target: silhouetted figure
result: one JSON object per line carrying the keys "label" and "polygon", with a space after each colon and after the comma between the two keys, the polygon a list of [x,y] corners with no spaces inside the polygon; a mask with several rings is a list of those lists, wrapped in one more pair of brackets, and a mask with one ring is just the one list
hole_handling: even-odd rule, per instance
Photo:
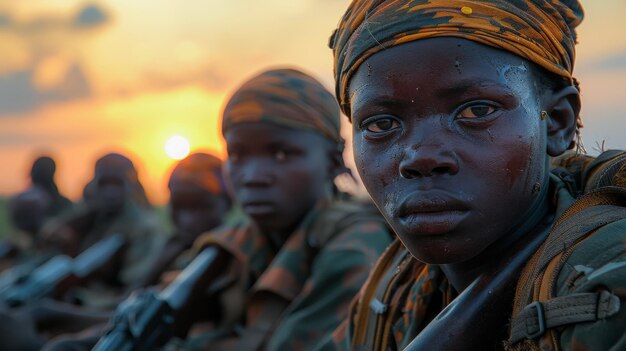
{"label": "silhouetted figure", "polygon": [[56,168],[55,160],[48,156],[41,156],[35,160],[31,169],[30,174],[32,185],[39,187],[45,191],[50,196],[50,205],[47,211],[47,216],[55,216],[71,208],[72,202],[60,193],[54,179]]}

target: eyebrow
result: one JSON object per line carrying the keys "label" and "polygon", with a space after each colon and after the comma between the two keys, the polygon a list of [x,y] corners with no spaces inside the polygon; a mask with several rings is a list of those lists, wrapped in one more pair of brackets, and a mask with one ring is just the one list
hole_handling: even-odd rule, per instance
{"label": "eyebrow", "polygon": [[388,94],[377,95],[367,92],[361,95],[357,98],[351,97],[352,107],[356,106],[371,105],[377,106],[384,109],[387,109],[401,105],[403,104],[398,101],[394,95]]}
{"label": "eyebrow", "polygon": [[512,93],[511,89],[507,86],[493,80],[481,80],[479,85],[476,83],[476,79],[465,79],[451,86],[447,86],[436,90],[435,93],[437,96],[446,97],[444,98],[458,96],[468,92],[472,93],[478,93],[483,92],[486,90],[491,91],[495,89],[502,91],[506,93]]}

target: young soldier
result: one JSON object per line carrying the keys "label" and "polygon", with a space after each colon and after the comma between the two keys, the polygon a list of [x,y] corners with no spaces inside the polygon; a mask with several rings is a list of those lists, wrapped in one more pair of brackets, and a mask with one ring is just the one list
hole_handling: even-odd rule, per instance
{"label": "young soldier", "polygon": [[191,259],[184,252],[190,249],[200,234],[214,229],[233,216],[230,212],[231,206],[231,201],[227,193],[222,173],[222,160],[212,155],[204,153],[194,153],[179,162],[171,173],[168,185],[170,193],[169,206],[170,217],[175,229],[175,234],[171,236],[148,273],[139,280],[137,286],[142,287],[158,284],[161,276],[171,265],[178,266],[170,268],[182,269],[178,262],[183,261],[187,262]]}
{"label": "young soldier", "polygon": [[[174,228],[174,233],[158,255],[156,260],[147,273],[139,278],[134,285],[135,289],[159,284],[168,268],[181,269],[190,259],[187,254],[191,255],[193,242],[201,234],[211,230],[220,225],[224,222],[235,217],[229,212],[231,201],[227,193],[222,173],[222,167],[223,161],[212,155],[204,153],[194,153],[181,160],[172,171],[168,184],[170,195],[168,206]],[[86,349],[91,349],[100,337],[102,328],[96,328],[76,334],[66,334],[47,344],[46,350]],[[91,317],[87,311],[83,311],[85,316],[60,314],[58,318],[79,320]],[[92,325],[93,320],[83,321],[84,326]],[[64,306],[59,306],[54,309],[60,309]]]}
{"label": "young soldier", "polygon": [[315,79],[299,71],[288,69],[278,69],[261,73],[243,84],[231,97],[224,110],[222,128],[228,151],[226,170],[236,200],[250,220],[236,228],[208,234],[200,245],[217,244],[230,254],[229,275],[223,278],[221,288],[213,295],[222,302],[215,316],[222,335],[205,342],[205,350],[310,350],[334,329],[345,318],[349,302],[363,284],[373,263],[390,241],[386,227],[375,209],[369,206],[338,200],[338,192],[333,185],[335,177],[346,170],[342,160],[343,141],[340,135],[339,109],[331,94]]}
{"label": "young soldier", "polygon": [[80,209],[67,217],[70,222],[83,216],[90,217],[79,231],[65,232],[62,223],[49,234],[49,240],[58,242],[60,246],[77,253],[114,234],[121,234],[125,240],[124,249],[100,273],[87,287],[72,289],[71,296],[80,304],[105,309],[114,307],[122,295],[129,291],[137,281],[146,275],[155,261],[165,242],[165,235],[160,223],[152,211],[138,178],[137,172],[132,161],[123,155],[115,153],[110,153],[97,160],[94,171],[94,178],[91,183],[93,187],[92,197],[85,209]]}
{"label": "young soldier", "polygon": [[573,140],[581,124],[579,91],[573,76],[575,29],[583,17],[579,1],[421,0],[353,0],[331,41],[335,60],[336,93],[344,113],[351,118],[356,164],[367,190],[399,238],[381,258],[353,305],[348,322],[335,333],[336,348],[359,350],[398,350],[408,346],[413,350],[489,350],[506,348],[526,350],[623,350],[626,346],[626,244],[626,202],[623,189],[599,186],[609,184],[624,186],[624,155],[619,153],[606,154],[590,164],[587,159],[561,161],[579,173],[550,172],[550,160],[574,145]]}

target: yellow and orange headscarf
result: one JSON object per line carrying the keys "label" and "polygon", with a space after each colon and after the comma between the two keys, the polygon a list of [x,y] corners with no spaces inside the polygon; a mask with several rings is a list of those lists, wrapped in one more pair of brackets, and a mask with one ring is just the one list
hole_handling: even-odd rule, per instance
{"label": "yellow and orange headscarf", "polygon": [[174,169],[171,174],[168,186],[171,190],[174,183],[178,183],[189,184],[197,187],[216,195],[222,195],[226,194],[226,189],[222,173],[222,166],[223,162],[218,158],[212,155],[204,153],[195,153],[188,156],[179,162]]}
{"label": "yellow and orange headscarf", "polygon": [[330,40],[334,55],[334,71],[336,83],[336,94],[343,112],[350,117],[348,89],[351,77],[367,58],[382,50],[404,43],[432,37],[459,37],[510,52],[530,61],[550,72],[563,77],[574,85],[572,74],[575,55],[576,34],[575,28],[583,19],[583,10],[578,0],[359,0],[353,0]]}
{"label": "yellow and orange headscarf", "polygon": [[264,72],[252,78],[246,82],[232,95],[223,112],[222,130],[224,134],[232,125],[247,122],[267,122],[295,129],[301,129],[316,132],[337,143],[343,145],[343,140],[340,135],[340,113],[334,96],[315,79],[309,75],[293,69],[277,69]]}

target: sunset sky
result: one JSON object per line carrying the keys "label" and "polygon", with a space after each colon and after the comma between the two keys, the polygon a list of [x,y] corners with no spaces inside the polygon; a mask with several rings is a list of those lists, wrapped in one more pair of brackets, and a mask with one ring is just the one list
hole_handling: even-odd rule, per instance
{"label": "sunset sky", "polygon": [[[94,2],[70,0],[0,0],[0,158],[2,165],[0,176],[0,196],[12,194],[28,186],[27,174],[33,159],[41,153],[51,154],[57,161],[57,181],[62,192],[76,200],[92,174],[95,160],[107,152],[116,151],[128,154],[138,166],[141,178],[152,200],[161,204],[167,197],[165,184],[170,169],[176,161],[169,157],[164,148],[166,141],[176,134],[187,138],[192,150],[212,151],[224,158],[224,149],[219,130],[219,117],[225,97],[247,76],[271,66],[296,66],[316,76],[332,89],[332,57],[327,45],[328,38],[349,2],[345,0],[131,0],[113,0]],[[626,99],[626,39],[626,0],[583,0],[587,17],[580,28],[576,75],[582,83],[585,146],[592,154],[604,140],[605,148],[626,148],[626,130],[623,103]]]}

